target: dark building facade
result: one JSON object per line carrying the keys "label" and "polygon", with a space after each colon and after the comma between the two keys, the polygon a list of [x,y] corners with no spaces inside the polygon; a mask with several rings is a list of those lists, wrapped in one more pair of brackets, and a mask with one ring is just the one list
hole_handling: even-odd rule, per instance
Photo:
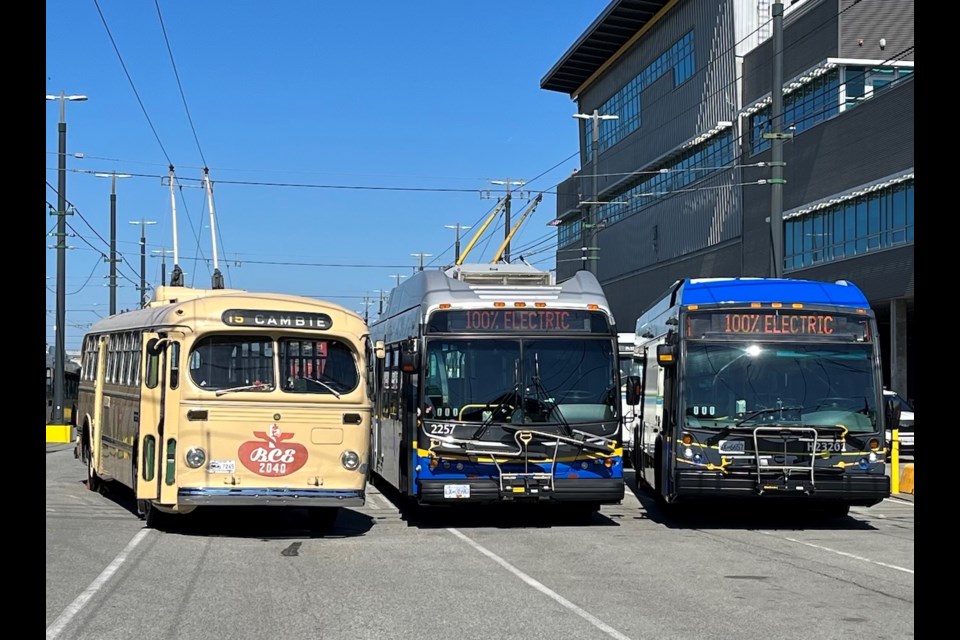
{"label": "dark building facade", "polygon": [[[558,226],[557,279],[564,280],[583,267],[596,271],[622,331],[633,331],[634,320],[678,278],[772,275],[771,198],[771,133],[788,133],[782,144],[782,273],[785,277],[852,281],[865,292],[877,316],[884,345],[885,384],[915,399],[911,350],[914,306],[913,107],[913,0],[784,0],[782,54],[773,55],[772,0],[613,0],[540,82],[542,88],[569,94],[579,106],[581,169],[558,187],[556,219]],[[781,61],[783,111],[779,131],[774,132],[771,111],[774,66]]]}

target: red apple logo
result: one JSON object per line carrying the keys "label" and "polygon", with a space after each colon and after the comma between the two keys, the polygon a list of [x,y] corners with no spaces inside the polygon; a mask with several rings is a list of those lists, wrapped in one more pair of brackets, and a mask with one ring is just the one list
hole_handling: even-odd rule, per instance
{"label": "red apple logo", "polygon": [[304,466],[308,458],[308,453],[306,447],[300,443],[290,442],[282,442],[293,437],[294,433],[282,433],[278,425],[274,424],[269,428],[269,432],[255,431],[253,435],[261,439],[244,442],[238,450],[238,456],[242,464],[249,470],[258,475],[270,477],[279,477],[292,474]]}

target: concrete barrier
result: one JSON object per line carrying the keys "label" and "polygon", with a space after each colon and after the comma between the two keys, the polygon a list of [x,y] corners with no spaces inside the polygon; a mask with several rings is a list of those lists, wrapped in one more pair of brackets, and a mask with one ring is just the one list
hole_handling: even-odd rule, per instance
{"label": "concrete barrier", "polygon": [[900,475],[899,492],[902,493],[914,494],[914,463],[908,463],[903,466]]}
{"label": "concrete barrier", "polygon": [[68,424],[62,425],[46,424],[46,443],[70,443],[72,440],[72,425]]}

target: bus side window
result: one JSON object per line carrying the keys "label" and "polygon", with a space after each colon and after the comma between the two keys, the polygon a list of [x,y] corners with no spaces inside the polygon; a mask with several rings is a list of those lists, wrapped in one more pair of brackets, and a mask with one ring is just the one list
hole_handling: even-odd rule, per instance
{"label": "bus side window", "polygon": [[144,381],[146,387],[152,389],[157,387],[159,379],[159,369],[161,350],[155,348],[158,341],[154,338],[148,342],[147,357],[145,362]]}
{"label": "bus side window", "polygon": [[170,370],[169,377],[170,389],[177,389],[179,385],[180,361],[180,347],[179,342],[171,342],[169,350],[170,356]]}

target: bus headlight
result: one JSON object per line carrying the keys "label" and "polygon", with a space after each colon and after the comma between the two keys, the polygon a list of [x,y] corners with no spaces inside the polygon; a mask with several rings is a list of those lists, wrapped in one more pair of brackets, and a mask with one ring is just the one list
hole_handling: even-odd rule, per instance
{"label": "bus headlight", "polygon": [[185,455],[185,459],[187,466],[195,469],[201,467],[204,463],[206,459],[206,455],[203,449],[199,448],[189,448]]}
{"label": "bus headlight", "polygon": [[360,460],[359,456],[356,452],[349,450],[342,452],[341,459],[341,463],[343,467],[349,470],[356,470],[360,464]]}

